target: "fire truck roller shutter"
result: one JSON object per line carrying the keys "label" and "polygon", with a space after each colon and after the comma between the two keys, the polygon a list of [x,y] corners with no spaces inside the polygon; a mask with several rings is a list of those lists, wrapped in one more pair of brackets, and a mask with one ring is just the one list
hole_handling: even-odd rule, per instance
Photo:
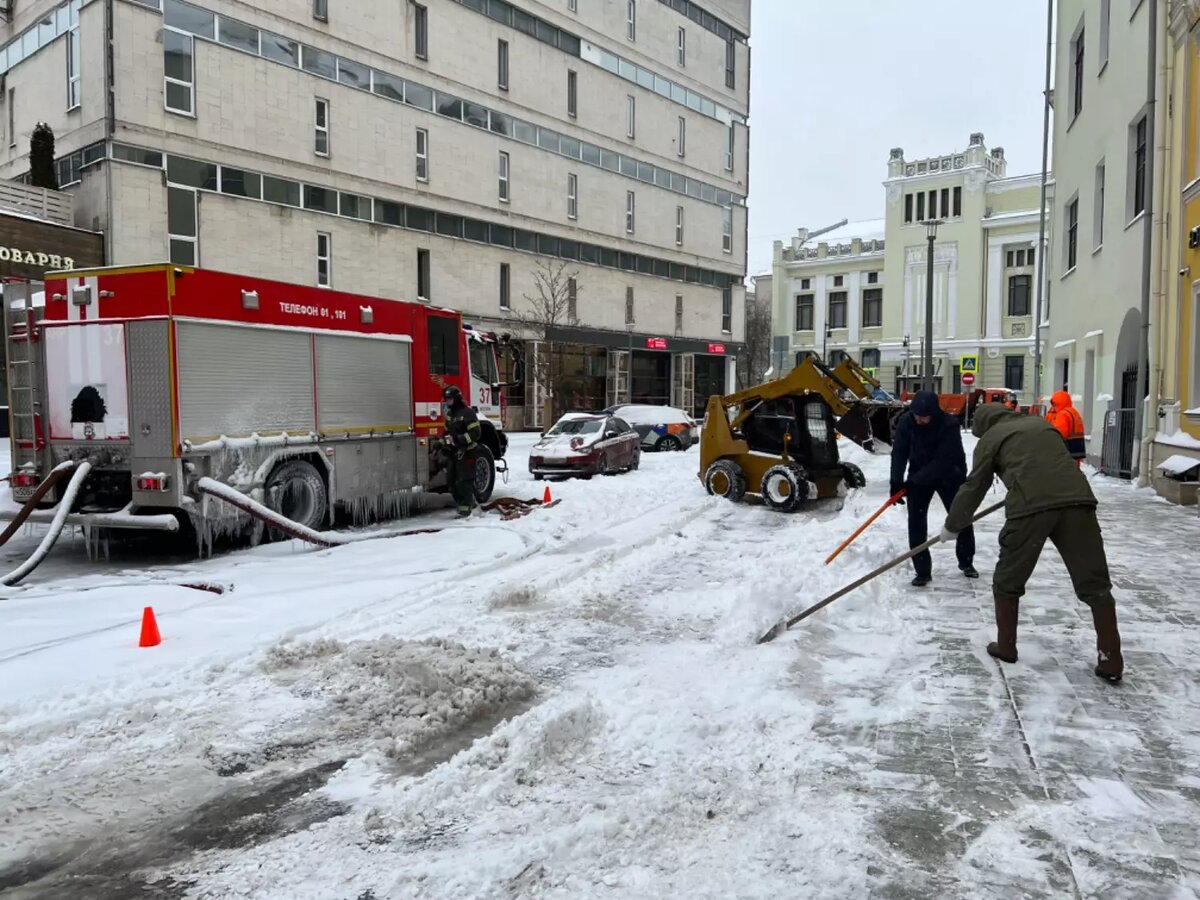
{"label": "fire truck roller shutter", "polygon": [[315,431],[313,394],[312,337],[308,333],[201,322],[176,320],[181,439],[199,443],[221,437],[244,437],[252,434],[269,435],[284,432],[303,434]]}
{"label": "fire truck roller shutter", "polygon": [[337,335],[317,335],[316,343],[318,418],[322,432],[327,434],[398,431],[412,429],[411,346],[408,341]]}

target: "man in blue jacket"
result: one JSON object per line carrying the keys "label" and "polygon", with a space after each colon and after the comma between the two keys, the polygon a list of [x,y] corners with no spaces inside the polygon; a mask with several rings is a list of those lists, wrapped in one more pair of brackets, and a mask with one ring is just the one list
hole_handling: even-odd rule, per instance
{"label": "man in blue jacket", "polygon": [[[967,467],[958,420],[941,411],[936,393],[921,390],[915,396],[908,411],[901,419],[894,434],[891,458],[891,493],[906,492],[899,504],[907,502],[910,549],[924,543],[928,537],[928,511],[935,493],[948,511],[967,474]],[[967,578],[978,578],[979,574],[973,565],[975,546],[973,528],[967,527],[958,533],[956,547],[959,568]],[[932,558],[927,550],[912,558],[915,574],[912,584],[919,588],[931,582]]]}

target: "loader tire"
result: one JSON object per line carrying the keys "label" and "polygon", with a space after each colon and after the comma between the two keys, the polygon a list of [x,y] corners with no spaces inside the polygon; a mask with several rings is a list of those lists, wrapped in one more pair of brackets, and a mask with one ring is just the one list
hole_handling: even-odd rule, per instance
{"label": "loader tire", "polygon": [[706,472],[704,481],[707,491],[711,495],[723,497],[733,502],[739,502],[744,498],[747,488],[745,474],[738,464],[729,460],[718,460],[709,466]]}
{"label": "loader tire", "polygon": [[859,466],[851,463],[843,463],[842,467],[844,475],[844,481],[848,488],[855,489],[865,487],[867,482],[865,475]]}
{"label": "loader tire", "polygon": [[794,512],[808,502],[810,494],[807,473],[799,466],[782,464],[771,467],[765,474],[762,480],[760,493],[766,505],[780,512]]}

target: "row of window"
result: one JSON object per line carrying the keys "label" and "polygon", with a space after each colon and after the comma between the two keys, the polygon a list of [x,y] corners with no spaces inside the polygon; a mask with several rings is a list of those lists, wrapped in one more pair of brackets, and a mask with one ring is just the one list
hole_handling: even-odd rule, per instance
{"label": "row of window", "polygon": [[[16,65],[28,58],[63,35],[77,28],[79,12],[86,0],[71,0],[49,11],[36,23],[0,48],[0,75],[4,74]],[[74,74],[78,78],[78,56],[76,55]]]}
{"label": "row of window", "polygon": [[[880,272],[875,271],[865,273],[867,285],[874,285],[879,283]],[[845,283],[845,275],[833,275],[832,280],[834,287],[843,287]],[[800,289],[806,291],[811,289],[812,277],[801,278]]]}
{"label": "row of window", "polygon": [[[345,192],[204,161],[172,155],[166,156],[160,151],[113,142],[110,158],[166,170],[168,184],[185,192],[209,191],[358,220],[450,237],[651,276],[724,289],[736,283],[738,276],[609,248],[407,204]],[[185,230],[168,232],[183,239],[195,239],[194,216],[182,215]],[[172,260],[189,265],[187,257]],[[186,198],[177,197],[175,202],[185,202]]]}
{"label": "row of window", "polygon": [[956,218],[962,216],[962,188],[958,186],[951,188],[946,188],[905,194],[904,219],[905,224],[917,223],[939,218]]}
{"label": "row of window", "polygon": [[[867,288],[862,291],[862,328],[882,327],[883,294],[882,288]],[[847,327],[848,292],[844,291],[830,291],[827,298],[827,308],[826,329],[843,329]],[[795,323],[795,331],[814,331],[814,294],[796,294]]]}
{"label": "row of window", "polygon": [[[200,37],[277,62],[302,69],[308,73],[414,107],[593,166],[720,206],[743,203],[745,198],[703,182],[524,121],[406,79],[399,78],[321,50],[304,45],[175,0],[164,0],[164,98],[167,111],[195,117],[196,113],[194,39]],[[727,168],[732,168],[733,128],[731,124],[726,149]],[[568,105],[572,104],[574,73],[568,73]]]}
{"label": "row of window", "polygon": [[[316,236],[316,282],[319,287],[333,288],[333,264],[332,235],[326,232],[318,232]],[[432,295],[430,250],[419,247],[416,251],[416,270],[417,274],[416,295],[419,299],[428,302]],[[500,263],[498,269],[498,297],[499,309],[504,312],[512,312],[511,282],[511,264]],[[567,278],[565,321],[572,324],[578,321],[578,280],[575,275]],[[722,331],[729,334],[732,330],[732,287],[726,286],[722,291]],[[625,323],[630,326],[636,323],[635,295],[633,286],[626,286],[625,303]],[[195,231],[195,208],[193,203],[190,209],[185,209],[178,213],[179,218],[171,224]],[[190,239],[179,238],[181,255],[196,259],[194,234]],[[681,332],[683,325],[683,294],[675,294],[675,314],[676,330]],[[183,207],[188,203],[187,192],[171,187],[168,196],[179,198],[171,203]],[[190,264],[181,259],[173,259],[178,264]]]}
{"label": "row of window", "polygon": [[[1129,128],[1129,180],[1127,192],[1127,218],[1130,222],[1145,212],[1147,197],[1147,159],[1148,117],[1143,113]],[[1080,214],[1078,192],[1064,207],[1063,231],[1065,236],[1063,265],[1066,273],[1075,268],[1078,262]],[[1106,210],[1106,161],[1102,160],[1095,167],[1093,197],[1093,252],[1097,252],[1104,246],[1104,218]]]}

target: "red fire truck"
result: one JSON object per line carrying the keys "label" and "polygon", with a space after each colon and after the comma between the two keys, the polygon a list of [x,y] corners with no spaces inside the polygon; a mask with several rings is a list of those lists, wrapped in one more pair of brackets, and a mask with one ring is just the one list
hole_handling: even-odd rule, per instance
{"label": "red fire truck", "polygon": [[[250,525],[238,511],[195,489],[203,477],[234,488],[308,528],[319,529],[338,520],[360,521],[402,513],[420,492],[446,489],[448,459],[440,447],[443,430],[442,389],[454,384],[479,408],[484,438],[475,473],[475,494],[482,502],[492,494],[497,470],[506,471],[507,436],[487,412],[496,412],[502,399],[495,354],[501,339],[465,326],[458,312],[417,303],[385,300],[192,268],[161,264],[49,274],[39,297],[31,284],[7,284],[4,289],[10,395],[13,499],[23,503],[54,468],[87,460],[92,466],[67,518],[67,524],[170,530],[187,521],[209,534],[238,531]],[[45,521],[55,513],[42,511],[33,521]]]}

